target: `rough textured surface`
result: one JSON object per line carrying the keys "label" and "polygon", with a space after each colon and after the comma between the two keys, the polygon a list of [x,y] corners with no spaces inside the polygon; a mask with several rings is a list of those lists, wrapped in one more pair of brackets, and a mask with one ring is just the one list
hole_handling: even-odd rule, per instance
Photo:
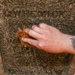
{"label": "rough textured surface", "polygon": [[2,63],[1,56],[0,57],[0,75],[5,75]]}
{"label": "rough textured surface", "polygon": [[25,48],[21,45],[19,41],[16,37],[16,32],[19,27],[21,27],[22,29],[23,26],[30,27],[33,25],[31,24],[38,24],[42,22],[46,23],[58,28],[59,29],[63,32],[69,34],[75,35],[75,0],[1,0],[0,3],[2,8],[0,9],[1,11],[1,18],[3,22],[0,23],[0,43],[0,47],[2,55],[3,63],[5,71],[12,75],[12,74],[17,75],[67,75],[68,69],[71,61],[71,57],[73,57],[69,54],[52,54],[41,51],[35,48]]}
{"label": "rough textured surface", "polygon": [[70,68],[68,74],[69,75],[75,75],[75,56],[73,56],[72,63],[71,61]]}

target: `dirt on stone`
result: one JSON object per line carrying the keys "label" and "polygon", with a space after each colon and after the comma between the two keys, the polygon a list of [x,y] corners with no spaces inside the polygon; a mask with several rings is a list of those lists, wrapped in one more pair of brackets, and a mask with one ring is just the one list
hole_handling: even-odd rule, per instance
{"label": "dirt on stone", "polygon": [[26,28],[20,29],[19,27],[16,33],[16,37],[20,40],[21,44],[25,47],[31,47],[31,45],[23,41],[22,42],[22,38],[31,38],[25,31]]}

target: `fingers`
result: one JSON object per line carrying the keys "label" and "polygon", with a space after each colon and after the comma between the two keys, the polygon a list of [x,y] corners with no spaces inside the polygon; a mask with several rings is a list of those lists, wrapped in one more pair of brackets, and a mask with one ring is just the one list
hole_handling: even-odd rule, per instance
{"label": "fingers", "polygon": [[40,39],[42,35],[43,34],[40,34],[31,29],[25,29],[25,32],[32,37],[36,39]]}
{"label": "fingers", "polygon": [[55,27],[48,25],[44,23],[40,23],[39,26],[39,27],[43,29],[47,29],[51,30],[55,29]]}
{"label": "fingers", "polygon": [[34,46],[38,48],[39,48],[38,43],[38,41],[36,40],[31,39],[27,38],[22,38],[23,41],[29,43],[29,44]]}
{"label": "fingers", "polygon": [[43,23],[42,23],[38,25],[40,26],[39,27],[35,25],[32,26],[32,29],[25,29],[25,32],[32,37],[36,39],[41,39],[43,34],[45,34],[52,31],[54,27],[48,25]]}
{"label": "fingers", "polygon": [[48,25],[44,23],[40,23],[39,26],[40,28],[44,29],[48,29],[50,27]]}
{"label": "fingers", "polygon": [[37,32],[41,34],[44,32],[43,29],[42,29],[35,25],[33,25],[32,28],[35,32]]}

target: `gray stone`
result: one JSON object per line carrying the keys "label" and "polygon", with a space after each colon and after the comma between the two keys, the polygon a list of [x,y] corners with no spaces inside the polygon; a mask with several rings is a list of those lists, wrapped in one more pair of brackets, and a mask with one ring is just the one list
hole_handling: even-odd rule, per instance
{"label": "gray stone", "polygon": [[67,74],[72,57],[72,55],[64,53],[65,54],[55,54],[47,53],[43,51],[39,50],[38,49],[33,47],[34,48],[25,48],[21,45],[19,40],[16,37],[16,30],[17,32],[18,28],[21,28],[25,26],[30,28],[33,24],[35,24],[37,25],[42,22],[46,23],[53,26],[57,28],[61,31],[68,34],[75,35],[75,4],[75,0],[42,0],[3,0],[3,1],[1,0],[0,5],[1,3],[2,10],[1,8],[2,14],[0,16],[1,16],[1,20],[4,21],[0,23],[0,46],[3,62],[4,67],[5,71],[6,72],[12,75],[14,74],[19,75],[67,75]]}

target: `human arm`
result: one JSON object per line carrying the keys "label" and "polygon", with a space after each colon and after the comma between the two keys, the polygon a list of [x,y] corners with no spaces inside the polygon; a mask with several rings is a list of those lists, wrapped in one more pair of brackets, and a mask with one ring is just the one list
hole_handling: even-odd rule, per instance
{"label": "human arm", "polygon": [[57,29],[56,28],[43,23],[39,24],[39,26],[34,25],[33,24],[32,29],[27,29],[24,31],[32,37],[36,39],[24,38],[22,38],[23,41],[28,43],[34,46],[47,52],[54,53],[64,53],[62,52],[68,53],[75,54],[75,36],[68,35],[61,32]]}

